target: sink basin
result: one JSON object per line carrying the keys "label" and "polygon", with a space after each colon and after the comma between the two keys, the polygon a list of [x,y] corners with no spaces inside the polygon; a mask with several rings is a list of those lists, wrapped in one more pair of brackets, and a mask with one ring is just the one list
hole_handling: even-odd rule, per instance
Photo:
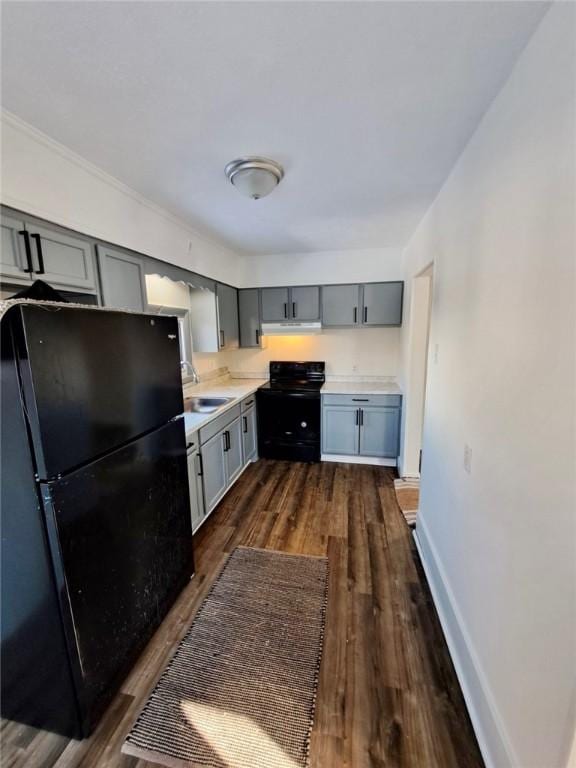
{"label": "sink basin", "polygon": [[202,413],[207,414],[212,413],[231,401],[234,398],[218,397],[189,397],[184,399],[184,407],[186,412],[193,413]]}

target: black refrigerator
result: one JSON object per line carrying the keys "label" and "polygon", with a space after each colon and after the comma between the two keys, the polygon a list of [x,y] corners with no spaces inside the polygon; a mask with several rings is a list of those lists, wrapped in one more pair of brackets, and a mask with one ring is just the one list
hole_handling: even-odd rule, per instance
{"label": "black refrigerator", "polygon": [[7,311],[1,322],[1,705],[2,716],[79,739],[89,734],[137,657],[194,571],[177,320],[173,318],[46,305],[18,304]]}

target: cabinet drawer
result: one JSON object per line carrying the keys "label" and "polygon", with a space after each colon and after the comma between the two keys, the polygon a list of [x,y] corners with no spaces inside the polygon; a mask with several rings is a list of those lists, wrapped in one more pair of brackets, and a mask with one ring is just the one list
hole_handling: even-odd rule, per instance
{"label": "cabinet drawer", "polygon": [[240,405],[237,404],[199,430],[200,436],[200,442],[202,445],[220,432],[235,419],[239,418],[240,414]]}
{"label": "cabinet drawer", "polygon": [[241,403],[241,411],[244,412],[251,407],[255,406],[256,397],[255,393],[242,400]]}
{"label": "cabinet drawer", "polygon": [[402,395],[390,395],[346,394],[323,394],[322,399],[324,405],[331,405],[354,406],[360,407],[367,406],[401,407]]}

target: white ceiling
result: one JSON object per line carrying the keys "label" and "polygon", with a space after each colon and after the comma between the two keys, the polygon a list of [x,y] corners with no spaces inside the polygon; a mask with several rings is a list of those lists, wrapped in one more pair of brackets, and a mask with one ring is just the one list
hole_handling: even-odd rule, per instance
{"label": "white ceiling", "polygon": [[[2,2],[3,106],[204,232],[246,253],[276,253],[405,245],[547,8],[544,2]],[[286,178],[271,196],[256,202],[243,197],[224,179],[225,163],[245,154],[267,155],[285,164]]]}

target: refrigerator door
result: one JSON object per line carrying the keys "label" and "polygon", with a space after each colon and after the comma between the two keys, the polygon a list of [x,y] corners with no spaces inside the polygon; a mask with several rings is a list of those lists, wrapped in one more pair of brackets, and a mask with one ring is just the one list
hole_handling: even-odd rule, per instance
{"label": "refrigerator door", "polygon": [[96,310],[24,305],[20,308],[21,322],[18,337],[18,357],[24,397],[33,442],[38,476],[47,480],[69,471],[165,423],[183,411],[182,389],[177,319],[173,318]]}
{"label": "refrigerator door", "polygon": [[129,667],[161,621],[178,593],[189,580],[193,572],[192,541],[184,427],[183,418],[177,420],[58,480],[41,486],[49,535],[73,673],[75,677],[84,731],[88,733],[119,685]]}

